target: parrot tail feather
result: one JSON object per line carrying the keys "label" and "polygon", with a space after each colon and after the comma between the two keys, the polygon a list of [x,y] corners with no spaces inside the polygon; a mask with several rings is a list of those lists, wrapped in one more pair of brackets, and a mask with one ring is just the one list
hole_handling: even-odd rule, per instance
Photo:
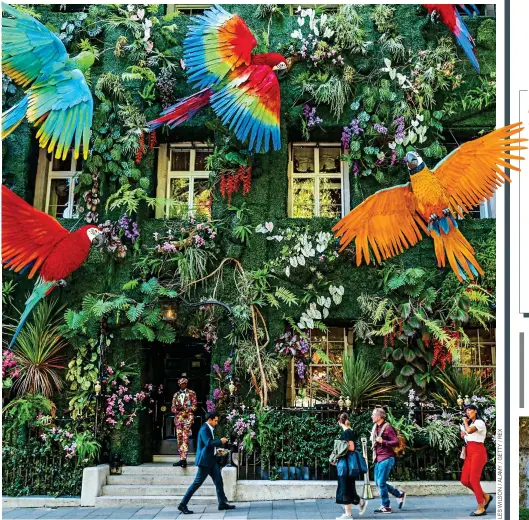
{"label": "parrot tail feather", "polygon": [[474,256],[474,249],[458,228],[451,222],[454,220],[451,216],[441,220],[448,220],[449,224],[448,232],[445,232],[445,228],[442,224],[429,226],[434,243],[435,251],[439,267],[445,267],[447,259],[449,264],[460,282],[469,278],[473,280],[484,273]]}
{"label": "parrot tail feather", "polygon": [[31,312],[41,299],[48,295],[57,285],[54,281],[49,282],[39,279],[36,284],[30,296],[26,302],[26,305],[15,332],[9,344],[9,348],[11,350],[15,342],[25,323]]}
{"label": "parrot tail feather", "polygon": [[2,113],[2,139],[3,139],[12,133],[21,123],[24,120],[28,106],[29,100],[28,96],[24,96],[21,100],[7,111]]}
{"label": "parrot tail feather", "polygon": [[480,67],[478,62],[475,44],[473,39],[468,29],[460,15],[456,9],[455,13],[456,19],[456,25],[454,33],[459,44],[462,48],[473,66],[478,73],[480,72]]}
{"label": "parrot tail feather", "polygon": [[209,104],[212,93],[211,89],[206,88],[188,97],[179,100],[176,104],[169,107],[162,112],[160,117],[147,123],[151,130],[151,131],[167,123],[172,128],[177,126],[192,118],[198,110]]}

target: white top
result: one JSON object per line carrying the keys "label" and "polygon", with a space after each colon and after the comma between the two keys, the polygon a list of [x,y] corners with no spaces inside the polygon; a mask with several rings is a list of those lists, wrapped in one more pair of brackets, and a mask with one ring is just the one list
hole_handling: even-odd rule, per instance
{"label": "white top", "polygon": [[[207,425],[211,431],[212,435],[213,440],[215,438],[214,433],[214,429],[210,424],[206,422]],[[217,448],[214,448],[214,454],[216,454],[217,450]]]}
{"label": "white top", "polygon": [[470,434],[466,433],[465,440],[467,442],[477,442],[484,443],[486,436],[487,431],[485,423],[482,419],[478,419],[469,426],[473,426],[477,428],[476,432]]}

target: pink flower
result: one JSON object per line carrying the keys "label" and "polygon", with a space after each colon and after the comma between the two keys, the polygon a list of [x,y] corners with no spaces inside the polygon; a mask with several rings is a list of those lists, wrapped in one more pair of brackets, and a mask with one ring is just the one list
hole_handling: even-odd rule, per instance
{"label": "pink flower", "polygon": [[47,437],[46,434],[43,434],[39,437],[45,442]]}
{"label": "pink flower", "polygon": [[114,373],[113,369],[109,366],[108,368],[107,366],[107,370],[108,374],[113,375]]}

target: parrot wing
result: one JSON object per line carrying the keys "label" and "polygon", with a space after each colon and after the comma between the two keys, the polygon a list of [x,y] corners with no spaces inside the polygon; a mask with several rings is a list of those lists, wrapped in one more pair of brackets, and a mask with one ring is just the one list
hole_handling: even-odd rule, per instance
{"label": "parrot wing", "polygon": [[69,233],[59,222],[49,215],[34,208],[2,184],[2,260],[5,268],[9,268],[17,272],[22,272],[33,265],[28,277],[31,279],[57,244],[66,237]]}
{"label": "parrot wing", "polygon": [[520,160],[524,158],[509,152],[527,149],[518,144],[527,140],[525,139],[514,139],[510,137],[522,131],[521,123],[516,123],[511,125],[498,129],[480,138],[465,143],[459,147],[437,164],[433,172],[449,196],[450,208],[461,216],[482,202],[492,198],[496,188],[501,186],[505,180],[511,181],[500,167],[509,168],[516,171],[521,171],[518,167],[506,162],[506,160]]}
{"label": "parrot wing", "polygon": [[185,65],[188,70],[188,82],[201,89],[219,84],[230,71],[242,65],[250,65],[252,49],[257,45],[257,41],[243,20],[238,15],[229,13],[220,6],[216,5],[202,14],[193,18],[194,24],[190,28],[187,36],[184,41],[184,59]]}
{"label": "parrot wing", "polygon": [[333,227],[336,237],[340,237],[341,252],[354,239],[356,247],[356,262],[359,266],[364,258],[368,265],[371,260],[370,246],[378,264],[384,260],[401,253],[410,246],[416,245],[423,237],[421,229],[428,235],[428,231],[422,219],[416,209],[416,200],[409,182],[407,184],[381,190],[370,196],[343,218]]}
{"label": "parrot wing", "polygon": [[244,141],[250,138],[249,149],[259,152],[263,149],[266,153],[269,149],[271,139],[274,151],[281,148],[280,129],[280,89],[278,80],[271,67],[267,65],[251,65],[247,67],[242,67],[231,73],[228,82],[211,97],[211,105],[217,116],[222,117],[222,123],[228,125],[234,132],[239,140]]}
{"label": "parrot wing", "polygon": [[84,160],[88,159],[90,133],[93,113],[93,98],[83,73],[78,69],[60,71],[48,77],[40,78],[33,85],[30,90],[27,117],[30,122],[40,127],[36,135],[42,148],[48,146],[48,152],[55,150],[55,157],[65,159],[75,135],[74,152],[75,159],[79,157],[79,150],[82,140]]}
{"label": "parrot wing", "polygon": [[51,74],[62,69],[68,60],[68,54],[60,39],[41,23],[30,16],[2,2],[2,10],[15,18],[2,17],[2,71],[20,86],[25,87],[42,75]]}

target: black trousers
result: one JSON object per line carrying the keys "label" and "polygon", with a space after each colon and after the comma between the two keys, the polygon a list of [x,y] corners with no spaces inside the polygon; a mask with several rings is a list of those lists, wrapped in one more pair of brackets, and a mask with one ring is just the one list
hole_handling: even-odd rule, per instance
{"label": "black trousers", "polygon": [[186,506],[193,495],[200,487],[206,479],[208,475],[212,477],[216,490],[219,505],[227,503],[228,501],[223,488],[223,483],[220,466],[216,463],[211,467],[203,467],[199,466],[195,479],[186,492],[180,504]]}

